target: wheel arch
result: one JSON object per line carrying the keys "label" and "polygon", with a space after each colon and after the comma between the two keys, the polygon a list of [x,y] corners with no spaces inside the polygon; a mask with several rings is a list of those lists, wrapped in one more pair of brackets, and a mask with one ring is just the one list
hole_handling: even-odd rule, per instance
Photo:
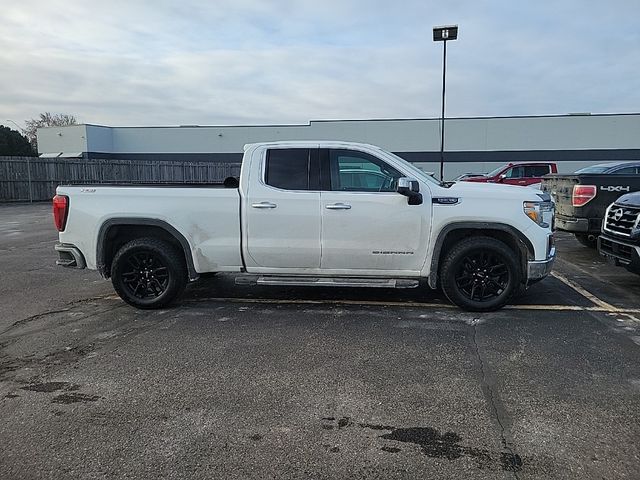
{"label": "wheel arch", "polygon": [[196,280],[199,276],[195,268],[189,242],[177,229],[165,221],[159,219],[127,217],[128,218],[112,218],[105,221],[100,227],[97,238],[96,253],[96,268],[105,279],[110,277],[111,262],[118,249],[127,242],[136,238],[149,237],[159,238],[167,241],[175,246],[183,253],[190,281]]}
{"label": "wheel arch", "polygon": [[534,248],[532,242],[519,230],[509,224],[478,222],[454,222],[442,228],[435,242],[428,279],[428,284],[433,289],[437,288],[441,261],[453,245],[462,239],[474,236],[488,236],[502,241],[519,253],[522,271],[526,280],[527,263],[528,258],[534,256]]}

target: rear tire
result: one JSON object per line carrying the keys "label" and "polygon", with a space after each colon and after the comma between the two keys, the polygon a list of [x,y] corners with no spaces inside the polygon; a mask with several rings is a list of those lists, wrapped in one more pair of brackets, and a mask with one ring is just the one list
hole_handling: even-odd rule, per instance
{"label": "rear tire", "polygon": [[139,309],[155,309],[165,307],[177,298],[183,291],[187,282],[187,271],[183,255],[172,245],[164,241],[154,238],[140,238],[131,241],[121,247],[112,260],[111,274],[112,282],[115,290],[125,302]]}
{"label": "rear tire", "polygon": [[454,245],[444,258],[441,271],[441,283],[443,291],[450,301],[464,310],[481,312],[498,310],[507,303],[522,282],[522,273],[517,259],[518,255],[504,243],[491,237],[470,237]]}
{"label": "rear tire", "polygon": [[594,249],[598,248],[597,247],[597,241],[598,235],[594,234],[576,233],[575,232],[575,236],[579,243],[586,247]]}

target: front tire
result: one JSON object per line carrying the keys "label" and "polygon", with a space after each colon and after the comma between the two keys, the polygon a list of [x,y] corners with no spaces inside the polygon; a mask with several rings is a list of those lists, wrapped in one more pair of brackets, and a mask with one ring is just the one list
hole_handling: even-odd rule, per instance
{"label": "front tire", "polygon": [[492,311],[497,310],[504,306],[516,291],[522,280],[522,274],[518,262],[516,253],[504,243],[491,237],[470,237],[454,245],[446,255],[442,264],[441,275],[442,289],[451,302],[463,309],[469,311]]}
{"label": "front tire", "polygon": [[172,245],[164,241],[154,238],[140,238],[128,242],[118,250],[112,262],[111,275],[113,286],[118,295],[127,303],[137,308],[144,309],[155,309],[165,307],[177,298],[183,291],[187,282],[187,271],[183,255]]}

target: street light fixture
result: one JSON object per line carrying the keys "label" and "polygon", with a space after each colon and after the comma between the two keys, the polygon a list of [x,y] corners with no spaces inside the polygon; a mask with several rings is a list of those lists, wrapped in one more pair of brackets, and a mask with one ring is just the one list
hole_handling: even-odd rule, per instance
{"label": "street light fixture", "polygon": [[440,164],[440,179],[443,180],[444,172],[444,161],[445,121],[445,96],[446,74],[446,53],[447,41],[456,40],[458,35],[458,25],[446,25],[444,26],[437,26],[433,27],[433,41],[438,42],[443,42],[444,46],[443,51],[443,69],[442,92],[442,103],[441,126]]}

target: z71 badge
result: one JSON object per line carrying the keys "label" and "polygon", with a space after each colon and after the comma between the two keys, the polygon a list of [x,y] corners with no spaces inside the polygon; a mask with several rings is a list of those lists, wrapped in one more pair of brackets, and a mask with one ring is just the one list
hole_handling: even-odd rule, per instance
{"label": "z71 badge", "polygon": [[631,191],[629,186],[600,186],[600,190],[604,191],[613,192],[621,192],[625,191],[627,192]]}

